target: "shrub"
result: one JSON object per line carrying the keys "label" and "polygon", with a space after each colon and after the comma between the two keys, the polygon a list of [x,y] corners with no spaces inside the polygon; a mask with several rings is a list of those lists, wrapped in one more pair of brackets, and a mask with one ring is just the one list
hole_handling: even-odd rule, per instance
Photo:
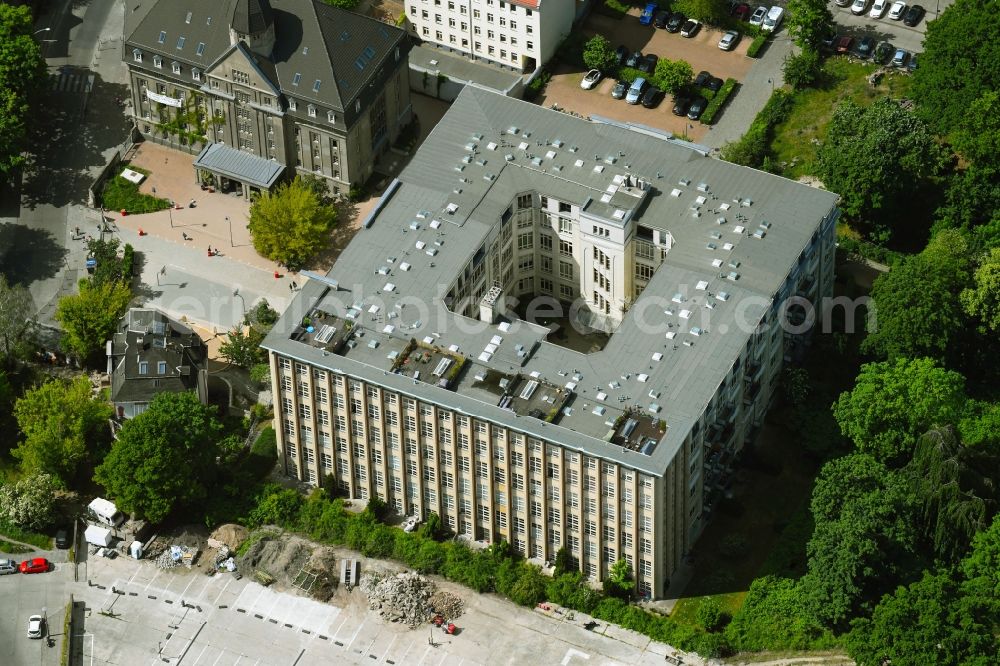
{"label": "shrub", "polygon": [[533,101],[539,97],[544,90],[551,77],[551,72],[544,70],[537,74],[526,87],[524,94],[524,99],[528,101]]}
{"label": "shrub", "polygon": [[747,56],[755,58],[758,57],[768,41],[772,32],[760,33],[757,37],[756,36],[753,40],[747,51]]}
{"label": "shrub", "polygon": [[718,600],[713,597],[709,597],[702,600],[698,608],[696,615],[696,619],[699,625],[703,627],[706,631],[714,632],[720,629],[728,618],[722,609]]}
{"label": "shrub", "polygon": [[641,77],[648,78],[649,75],[635,68],[624,67],[619,70],[618,79],[626,82],[630,84],[636,79]]}
{"label": "shrub", "polygon": [[738,82],[732,78],[728,78],[718,92],[711,99],[701,117],[701,122],[705,124],[711,124],[715,122],[716,117],[735,90]]}
{"label": "shrub", "polygon": [[594,5],[594,11],[600,14],[619,19],[623,18],[627,15],[629,8],[629,4],[620,0],[602,0]]}
{"label": "shrub", "polygon": [[778,124],[786,118],[792,107],[792,95],[787,91],[779,89],[774,91],[765,106],[758,114],[742,138],[737,142],[728,144],[722,148],[722,158],[734,163],[757,168],[761,167],[767,155],[773,129]]}
{"label": "shrub", "polygon": [[587,41],[582,54],[582,58],[586,67],[593,69],[597,69],[603,72],[609,72],[614,68],[616,61],[616,55],[614,49],[606,38],[601,35],[595,35]]}
{"label": "shrub", "polygon": [[811,86],[819,79],[822,73],[822,60],[818,51],[809,49],[794,55],[786,56],[783,66],[784,79],[794,88],[799,89]]}

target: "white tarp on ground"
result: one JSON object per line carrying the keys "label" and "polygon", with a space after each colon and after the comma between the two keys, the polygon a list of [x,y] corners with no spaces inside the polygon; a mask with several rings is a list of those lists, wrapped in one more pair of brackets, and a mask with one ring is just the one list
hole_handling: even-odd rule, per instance
{"label": "white tarp on ground", "polygon": [[111,530],[92,525],[87,527],[85,534],[85,538],[86,542],[97,546],[104,547],[109,546],[113,538],[112,535]]}
{"label": "white tarp on ground", "polygon": [[145,177],[145,175],[135,171],[131,169],[125,168],[120,175],[127,180],[135,184],[140,184]]}

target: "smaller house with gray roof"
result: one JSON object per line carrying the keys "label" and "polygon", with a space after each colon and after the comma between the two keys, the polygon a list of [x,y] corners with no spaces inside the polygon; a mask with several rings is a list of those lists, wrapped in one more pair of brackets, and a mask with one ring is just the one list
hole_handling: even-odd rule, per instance
{"label": "smaller house with gray roof", "polygon": [[114,335],[107,343],[108,373],[111,378],[111,399],[119,419],[132,418],[146,410],[149,404],[160,392],[196,391],[202,404],[208,404],[207,376],[207,347],[198,335],[186,326],[153,309],[133,308],[122,318]]}

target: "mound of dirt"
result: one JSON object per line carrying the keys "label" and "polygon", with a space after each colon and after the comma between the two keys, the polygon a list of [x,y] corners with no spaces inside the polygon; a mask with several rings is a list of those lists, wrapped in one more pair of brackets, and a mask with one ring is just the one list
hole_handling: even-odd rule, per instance
{"label": "mound of dirt", "polygon": [[237,560],[238,569],[247,574],[257,571],[263,571],[275,579],[277,585],[282,588],[297,588],[319,600],[328,600],[336,591],[339,579],[339,560],[334,550],[326,546],[318,546],[299,537],[275,531],[265,531],[253,535],[253,542]]}
{"label": "mound of dirt", "polygon": [[[242,526],[237,524],[224,524],[217,528],[210,536],[209,542],[214,541],[228,546],[231,551],[236,551],[249,535],[249,530]],[[209,543],[210,546],[219,547],[214,544]]]}

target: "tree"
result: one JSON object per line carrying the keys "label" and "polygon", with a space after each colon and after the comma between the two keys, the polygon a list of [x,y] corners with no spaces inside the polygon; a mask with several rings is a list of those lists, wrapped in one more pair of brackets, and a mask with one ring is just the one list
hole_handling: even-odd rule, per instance
{"label": "tree", "polygon": [[843,434],[855,443],[858,450],[871,455],[884,464],[900,466],[908,461],[918,437],[934,426],[956,424],[963,412],[965,400],[964,378],[958,373],[944,369],[930,359],[910,359],[900,358],[895,361],[863,364],[852,390],[842,393],[833,407],[834,415]]}
{"label": "tree", "polygon": [[810,380],[808,371],[802,367],[787,366],[784,370],[782,374],[781,384],[783,397],[788,404],[794,406],[799,406],[806,402],[810,394]]}
{"label": "tree", "polygon": [[19,284],[9,284],[5,276],[0,273],[0,366],[10,368],[16,358],[21,358],[26,354],[30,328],[33,324],[33,301],[27,288]]}
{"label": "tree", "polygon": [[30,8],[26,6],[13,6],[9,3],[1,3],[0,8],[0,174],[7,176],[25,161],[24,153],[28,147],[28,134],[32,113],[31,103],[46,77],[46,65],[41,53],[40,44],[34,37],[34,29]]}
{"label": "tree", "polygon": [[609,596],[621,599],[630,599],[635,586],[631,568],[627,560],[621,558],[610,566],[607,577],[603,580],[603,588],[605,593]]}
{"label": "tree", "polygon": [[992,453],[1000,454],[1000,402],[994,403],[976,400],[969,400],[966,404],[966,411],[959,423],[959,430],[961,442],[968,447],[977,448],[982,448]]}
{"label": "tree", "polygon": [[714,26],[721,26],[728,17],[728,4],[723,0],[676,0],[672,5],[673,10],[682,12],[687,16],[699,19],[708,24]]}
{"label": "tree", "polygon": [[50,474],[56,487],[67,488],[76,480],[82,465],[99,460],[109,439],[107,432],[107,422],[113,415],[113,408],[104,400],[93,397],[90,381],[82,375],[71,381],[52,380],[28,391],[15,403],[14,414],[24,438],[11,453],[20,461],[21,470],[28,474]]}
{"label": "tree", "polygon": [[744,601],[726,628],[725,635],[735,649],[743,651],[781,650],[786,649],[801,650],[814,648],[830,635],[807,610],[800,584],[790,579],[770,575],[753,580]]}
{"label": "tree", "polygon": [[810,51],[818,55],[818,50],[821,43],[833,31],[833,16],[826,3],[822,0],[789,0],[787,4],[787,24],[789,33],[798,47],[804,52]]}
{"label": "tree", "polygon": [[548,578],[542,574],[538,566],[520,562],[517,570],[519,575],[507,594],[512,601],[523,606],[532,607],[541,601],[545,599]]}
{"label": "tree", "polygon": [[987,91],[1000,89],[1000,61],[996,53],[996,18],[994,5],[976,0],[957,0],[940,17],[927,23],[919,67],[915,71],[910,92],[917,104],[918,113],[944,135],[962,125],[974,101]]}
{"label": "tree", "polygon": [[869,607],[903,575],[911,570],[916,545],[915,512],[907,481],[902,475],[893,472],[868,454],[856,453],[828,462],[821,470],[812,494],[810,506],[815,522],[815,530],[807,545],[808,571],[802,580],[803,592],[814,615],[829,626],[843,628],[848,620],[864,609]]}
{"label": "tree", "polygon": [[144,517],[154,523],[160,522],[176,508],[190,505],[206,497],[206,487],[214,478],[216,457],[221,430],[214,407],[202,405],[194,392],[159,393],[144,412],[125,422],[103,463],[95,471],[95,481],[102,485],[123,510]]}
{"label": "tree", "polygon": [[274,192],[264,192],[251,207],[249,227],[255,249],[262,255],[292,268],[302,266],[329,242],[329,233],[336,220],[336,210],[330,205],[324,203],[299,177],[292,181],[278,186]]}
{"label": "tree", "polygon": [[964,334],[965,316],[959,299],[955,298],[970,282],[967,242],[960,232],[949,230],[937,234],[919,255],[905,258],[888,272],[879,275],[872,286],[868,335],[862,344],[862,351],[891,359],[902,357],[930,357],[942,362],[955,357],[960,351],[956,341]]}
{"label": "tree", "polygon": [[903,108],[895,100],[883,98],[864,108],[851,100],[843,101],[835,110],[827,131],[827,135],[817,154],[819,175],[827,188],[841,194],[841,208],[847,216],[858,219],[868,219],[872,214],[882,210],[892,210],[902,203],[922,181],[939,173],[943,153],[929,129],[917,116]]}
{"label": "tree", "polygon": [[814,84],[820,77],[822,73],[822,61],[818,49],[811,47],[801,49],[799,53],[786,56],[783,66],[784,80],[796,89],[806,88]]}
{"label": "tree", "polygon": [[48,474],[41,473],[23,477],[15,484],[0,485],[0,520],[25,529],[34,530],[44,529],[54,522],[55,484]]}
{"label": "tree", "polygon": [[[90,280],[98,285],[107,282],[127,282],[131,279],[130,268],[126,269],[123,256],[118,255],[119,242],[117,238],[112,237],[107,240],[94,238],[87,242],[89,255],[96,260],[96,266]],[[126,254],[131,257],[133,252],[129,250]],[[126,244],[126,248],[132,247]]]}
{"label": "tree", "polygon": [[670,60],[665,58],[659,60],[656,65],[653,76],[653,80],[656,85],[663,90],[671,94],[676,92],[685,86],[691,83],[693,76],[693,71],[691,65],[683,60]]}
{"label": "tree", "polygon": [[55,316],[62,326],[65,336],[63,342],[67,350],[77,355],[83,360],[90,359],[103,351],[105,343],[112,335],[120,318],[126,310],[132,298],[131,292],[128,286],[120,282],[113,281],[97,285],[89,280],[80,280],[79,285],[79,293],[63,297],[58,303]]}
{"label": "tree", "polygon": [[[978,166],[995,168],[1000,167],[998,160],[1000,153],[1000,92],[985,89],[962,116],[959,128],[954,134],[954,147],[965,159]],[[924,62],[921,58],[921,67]]]}
{"label": "tree", "polygon": [[721,605],[715,597],[707,597],[701,600],[696,613],[696,620],[706,631],[713,632],[717,631],[722,628],[728,619],[727,614],[723,612]]}
{"label": "tree", "polygon": [[235,327],[229,332],[225,341],[220,344],[219,354],[229,362],[235,365],[248,369],[258,364],[265,362],[267,352],[260,345],[266,335],[253,326],[245,327]]}
{"label": "tree", "polygon": [[961,294],[960,300],[965,310],[969,315],[977,318],[981,321],[984,328],[993,332],[1000,332],[1000,248],[994,248],[991,252],[982,262],[975,272],[974,277],[974,287],[965,289]]}
{"label": "tree", "polygon": [[597,69],[605,73],[613,71],[616,65],[616,55],[614,49],[609,41],[602,35],[595,35],[586,42],[583,52],[583,61],[586,67],[593,69]]}
{"label": "tree", "polygon": [[554,577],[558,577],[563,574],[573,572],[579,569],[570,551],[565,546],[561,546],[556,552],[554,560]]}
{"label": "tree", "polygon": [[360,0],[323,0],[326,4],[343,9],[348,10],[352,10],[356,8],[360,2]]}

